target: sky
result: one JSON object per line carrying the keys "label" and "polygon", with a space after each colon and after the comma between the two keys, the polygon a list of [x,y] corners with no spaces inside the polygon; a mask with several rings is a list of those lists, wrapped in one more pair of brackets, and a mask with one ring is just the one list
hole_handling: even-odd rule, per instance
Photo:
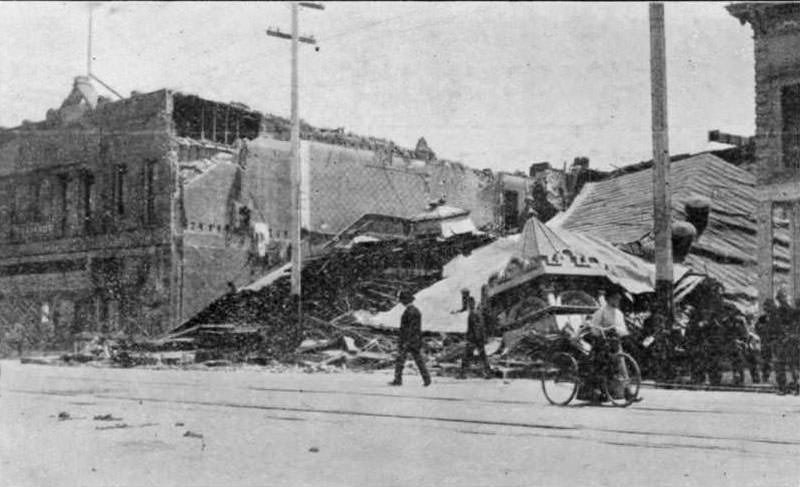
{"label": "sky", "polygon": [[[319,49],[300,44],[300,117],[313,125],[387,138],[411,148],[422,135],[439,157],[461,161],[473,167],[508,171],[526,170],[532,162],[550,161],[557,168],[579,156],[589,156],[593,168],[608,169],[652,158],[648,3],[362,2],[323,2],[326,10],[300,9],[300,34],[315,36]],[[237,101],[263,112],[290,115],[290,42],[265,35],[267,27],[290,32],[291,12],[288,3],[183,2],[54,2],[50,3],[0,2],[0,126],[13,127],[25,120],[42,120],[48,108],[58,107],[71,89],[73,77],[86,73],[89,8],[93,11],[92,72],[122,95],[168,88],[222,102]],[[725,147],[706,140],[711,128],[746,136],[754,133],[754,77],[752,31],[726,12],[724,2],[669,3],[665,5],[670,153],[676,154]]]}

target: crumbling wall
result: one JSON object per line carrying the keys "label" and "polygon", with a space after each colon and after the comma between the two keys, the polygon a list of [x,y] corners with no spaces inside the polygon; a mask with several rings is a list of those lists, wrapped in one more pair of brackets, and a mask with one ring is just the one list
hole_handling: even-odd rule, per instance
{"label": "crumbling wall", "polygon": [[367,212],[404,217],[409,217],[426,210],[430,201],[444,197],[448,205],[460,207],[471,211],[473,220],[479,227],[493,222],[495,214],[495,190],[491,178],[458,164],[404,159],[395,156],[389,161],[374,152],[310,142],[309,153],[310,230],[331,234],[337,233]]}
{"label": "crumbling wall", "polygon": [[252,209],[251,214],[253,221],[264,222],[269,226],[268,230],[270,239],[283,245],[289,241],[289,233],[292,220],[291,211],[291,187],[289,147],[288,142],[264,138],[260,138],[248,143],[246,154],[246,166],[242,182],[242,199],[248,203]]}
{"label": "crumbling wall", "polygon": [[241,168],[237,165],[230,162],[221,161],[208,168],[205,172],[186,182],[183,191],[185,219],[189,231],[199,232],[222,233],[233,231],[236,224],[233,205],[239,199],[241,191]]}
{"label": "crumbling wall", "polygon": [[184,235],[182,268],[181,323],[193,316],[212,302],[229,292],[229,281],[238,287],[249,284],[266,269],[257,261],[252,253],[249,238],[235,238],[226,240],[224,236],[210,237],[188,233]]}

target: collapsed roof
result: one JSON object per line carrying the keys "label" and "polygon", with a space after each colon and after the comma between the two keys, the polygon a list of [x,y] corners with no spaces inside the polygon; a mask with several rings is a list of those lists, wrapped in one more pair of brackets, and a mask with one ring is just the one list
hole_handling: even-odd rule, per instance
{"label": "collapsed roof", "polygon": [[[523,233],[501,238],[464,256],[458,256],[444,266],[442,279],[416,294],[414,304],[423,314],[423,330],[444,333],[462,333],[466,331],[466,313],[451,313],[459,304],[461,289],[468,289],[472,296],[479,297],[483,286],[494,276],[501,276],[518,261],[527,262],[540,258],[550,261],[554,256],[561,261],[550,265],[546,263],[526,274],[525,268],[519,275],[509,275],[508,284],[501,282],[497,288],[500,292],[505,287],[516,286],[542,275],[547,272],[567,276],[606,279],[619,285],[632,294],[652,293],[655,285],[655,270],[653,265],[637,257],[625,253],[600,239],[575,232],[553,228],[532,217],[527,222]],[[399,305],[388,311],[372,315],[361,313],[358,318],[365,324],[389,328],[398,328],[404,307]],[[678,265],[675,274],[676,293],[682,296],[691,291],[704,277],[692,273],[688,268]],[[563,261],[576,256],[581,263],[577,266],[571,266]]]}
{"label": "collapsed roof", "polygon": [[[755,179],[752,174],[711,154],[701,153],[671,164],[670,179],[673,221],[686,221],[685,205],[691,199],[701,195],[712,202],[707,229],[693,245],[684,263],[690,267],[720,281],[725,287],[727,295],[732,299],[750,303],[757,299],[756,281],[756,222],[754,216],[756,205]],[[652,247],[652,167],[603,181],[586,184],[569,209],[549,222],[556,228],[561,228],[602,239],[637,255],[647,255],[647,246]],[[789,253],[787,236],[776,228],[775,245],[775,272],[788,272]]]}

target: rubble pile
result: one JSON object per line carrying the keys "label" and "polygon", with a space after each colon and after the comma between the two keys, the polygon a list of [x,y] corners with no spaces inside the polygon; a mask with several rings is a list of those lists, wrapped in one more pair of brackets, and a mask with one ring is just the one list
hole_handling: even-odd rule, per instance
{"label": "rubble pile", "polygon": [[[190,351],[195,362],[218,363],[252,362],[265,364],[276,360],[308,366],[378,367],[390,364],[396,344],[393,332],[362,326],[354,316],[359,312],[379,313],[395,307],[398,292],[405,290],[415,293],[441,279],[444,264],[461,254],[465,254],[492,241],[490,236],[469,234],[443,239],[423,239],[372,242],[345,249],[336,249],[321,257],[307,261],[303,268],[302,310],[291,294],[289,270],[259,289],[246,289],[223,296],[189,321],[159,339],[129,343],[120,353],[108,353],[120,365],[146,364],[154,354],[163,357],[165,352],[175,352],[173,361],[183,361]],[[428,334],[426,340],[430,350],[436,352],[443,349],[445,341],[439,334]],[[297,319],[301,311],[302,321]]]}

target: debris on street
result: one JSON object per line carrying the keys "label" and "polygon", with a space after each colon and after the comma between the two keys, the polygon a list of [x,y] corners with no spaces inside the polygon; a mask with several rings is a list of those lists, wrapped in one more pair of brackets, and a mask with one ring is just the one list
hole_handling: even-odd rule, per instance
{"label": "debris on street", "polygon": [[112,414],[108,413],[109,414],[101,415],[95,415],[92,420],[99,421],[121,421],[121,418],[114,417]]}

